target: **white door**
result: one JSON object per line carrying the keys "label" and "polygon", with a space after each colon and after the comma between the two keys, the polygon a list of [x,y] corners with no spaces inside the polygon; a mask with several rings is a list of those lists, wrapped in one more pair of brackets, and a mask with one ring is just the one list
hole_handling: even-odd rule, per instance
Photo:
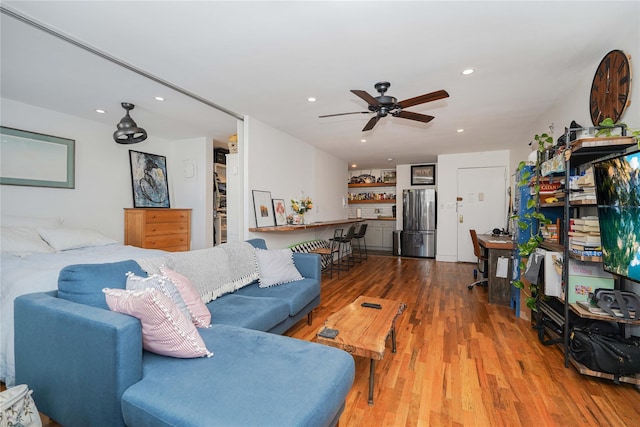
{"label": "white door", "polygon": [[474,228],[478,234],[488,233],[495,228],[505,228],[507,223],[507,205],[506,201],[507,175],[505,167],[484,167],[482,168],[472,168],[458,169],[458,194],[457,209],[458,221],[457,234],[458,238],[457,251],[457,260],[463,262],[476,262],[469,230]]}

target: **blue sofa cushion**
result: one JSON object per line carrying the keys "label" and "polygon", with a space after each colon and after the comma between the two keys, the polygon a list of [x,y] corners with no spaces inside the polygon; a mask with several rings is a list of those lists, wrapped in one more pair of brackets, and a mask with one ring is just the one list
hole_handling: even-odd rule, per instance
{"label": "blue sofa cushion", "polygon": [[267,331],[287,319],[289,315],[289,307],[286,301],[273,298],[259,298],[237,295],[237,292],[233,294],[228,294],[208,303],[207,307],[211,313],[211,320],[213,324],[221,324],[238,326],[261,331]]}
{"label": "blue sofa cushion", "polygon": [[171,426],[200,426],[204,425],[235,426],[328,426],[341,409],[354,378],[354,360],[348,353],[330,347],[272,334],[226,325],[215,325],[200,332],[207,346],[217,350],[213,358],[180,360],[145,352],[143,359],[143,379],[129,388],[122,396],[122,411],[126,425]]}
{"label": "blue sofa cushion", "polygon": [[127,280],[126,273],[131,272],[139,276],[147,277],[147,273],[133,260],[128,260],[119,262],[95,264],[83,264],[71,265],[63,268],[59,274],[58,283],[58,297],[75,302],[109,310],[105,297],[101,290],[104,288],[112,288],[125,289]]}
{"label": "blue sofa cushion", "polygon": [[320,294],[320,282],[314,279],[304,278],[305,279],[266,288],[260,288],[256,282],[236,291],[236,294],[255,297],[268,297],[280,299],[286,301],[289,306],[289,315],[293,316],[301,310],[311,301]]}

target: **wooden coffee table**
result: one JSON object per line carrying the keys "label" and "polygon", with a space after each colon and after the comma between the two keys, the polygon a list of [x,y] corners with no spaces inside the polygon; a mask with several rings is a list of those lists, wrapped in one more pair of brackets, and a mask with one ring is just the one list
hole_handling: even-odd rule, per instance
{"label": "wooden coffee table", "polygon": [[[353,302],[330,316],[316,334],[316,342],[345,350],[355,356],[370,358],[370,370],[368,403],[373,406],[373,399],[375,360],[382,360],[384,356],[386,340],[390,335],[392,340],[392,352],[396,353],[395,321],[405,308],[406,304],[396,301],[370,297],[360,296]],[[326,328],[335,329],[339,331],[335,338],[325,338],[317,335]],[[365,302],[379,304],[381,309],[364,307],[360,305]]]}

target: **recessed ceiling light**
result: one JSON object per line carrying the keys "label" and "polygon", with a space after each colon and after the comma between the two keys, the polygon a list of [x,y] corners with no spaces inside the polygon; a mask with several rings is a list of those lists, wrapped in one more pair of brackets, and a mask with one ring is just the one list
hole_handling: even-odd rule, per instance
{"label": "recessed ceiling light", "polygon": [[461,73],[464,75],[469,75],[473,73],[474,73],[475,70],[471,68],[467,69],[466,69]]}
{"label": "recessed ceiling light", "polygon": [[388,158],[387,161],[392,161],[393,159],[392,158]]}
{"label": "recessed ceiling light", "polygon": [[316,100],[316,98],[314,97],[309,97],[306,99],[310,102],[315,102]]}
{"label": "recessed ceiling light", "polygon": [[159,101],[163,101],[166,99],[160,96],[156,96],[155,99],[155,100]]}
{"label": "recessed ceiling light", "polygon": [[460,133],[464,132],[464,129],[460,128],[462,129],[457,129],[457,132]]}
{"label": "recessed ceiling light", "polygon": [[100,114],[105,114],[106,112],[106,110],[100,109],[96,109],[95,111]]}
{"label": "recessed ceiling light", "polygon": [[354,168],[358,166],[355,164],[350,165],[353,167],[351,168]]}
{"label": "recessed ceiling light", "polygon": [[366,139],[362,139],[361,138],[360,142],[364,143],[368,141]]}

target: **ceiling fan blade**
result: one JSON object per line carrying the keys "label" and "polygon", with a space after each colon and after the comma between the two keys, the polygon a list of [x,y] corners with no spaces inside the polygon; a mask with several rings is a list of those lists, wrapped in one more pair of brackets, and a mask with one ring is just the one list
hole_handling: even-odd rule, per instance
{"label": "ceiling fan blade", "polygon": [[449,97],[449,94],[444,90],[437,91],[426,94],[412,98],[401,101],[397,104],[402,108],[405,108],[416,105],[437,100]]}
{"label": "ceiling fan blade", "polygon": [[361,111],[363,112],[358,112],[340,113],[337,114],[323,115],[317,117],[322,118],[330,117],[346,115],[357,114],[367,114],[372,113],[369,111]]}
{"label": "ceiling fan blade", "polygon": [[396,114],[393,116],[398,117],[411,120],[418,121],[425,123],[427,123],[434,119],[434,116],[426,115],[408,111],[400,111]]}
{"label": "ceiling fan blade", "polygon": [[359,90],[351,90],[352,93],[356,95],[362,99],[370,105],[377,106],[381,104],[375,98],[365,91]]}
{"label": "ceiling fan blade", "polygon": [[362,130],[363,132],[366,131],[373,129],[373,128],[377,123],[380,119],[380,116],[376,115],[370,119]]}

